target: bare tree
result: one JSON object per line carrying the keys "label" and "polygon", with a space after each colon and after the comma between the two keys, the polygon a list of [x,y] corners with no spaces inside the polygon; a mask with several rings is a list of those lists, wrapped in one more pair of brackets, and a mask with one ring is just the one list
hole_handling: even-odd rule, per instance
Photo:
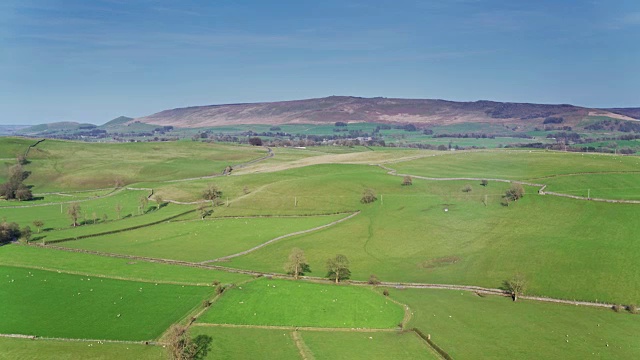
{"label": "bare tree", "polygon": [[163,197],[160,195],[155,195],[154,200],[156,201],[157,205],[157,209],[160,209],[164,201]]}
{"label": "bare tree", "polygon": [[115,206],[115,210],[118,216],[118,219],[122,218],[121,217],[122,206],[121,203],[117,203]]}
{"label": "bare tree", "polygon": [[79,204],[77,203],[74,203],[70,204],[67,210],[68,215],[71,219],[73,223],[74,228],[78,225],[77,221],[81,213],[81,208]]}
{"label": "bare tree", "polygon": [[139,200],[141,209],[141,213],[145,214],[148,204],[148,197],[146,196],[141,196]]}
{"label": "bare tree", "polygon": [[522,185],[518,183],[513,183],[510,188],[506,191],[504,196],[510,201],[516,201],[523,197],[525,193],[525,191]]}
{"label": "bare tree", "polygon": [[177,324],[172,325],[167,334],[167,341],[170,359],[175,360],[186,360],[193,359],[197,352],[197,347],[192,341],[187,327]]}
{"label": "bare tree", "polygon": [[40,233],[41,229],[44,225],[44,222],[41,220],[34,220],[32,224],[37,228],[37,232]]}
{"label": "bare tree", "polygon": [[288,261],[285,265],[285,270],[288,274],[293,275],[294,279],[298,279],[299,277],[303,275],[307,272],[311,272],[309,264],[308,264],[304,254],[304,251],[298,248],[293,248],[288,258]]}
{"label": "bare tree", "polygon": [[332,280],[334,280],[336,284],[341,280],[349,279],[351,274],[349,267],[349,261],[345,255],[338,254],[335,258],[327,259],[327,271],[328,269],[327,277]]}
{"label": "bare tree", "polygon": [[511,294],[513,301],[517,301],[518,297],[523,294],[526,290],[526,286],[527,284],[526,280],[522,274],[516,274],[513,278],[504,281],[503,285],[504,289],[508,291]]}
{"label": "bare tree", "polygon": [[215,206],[215,200],[219,199],[221,197],[222,193],[217,186],[213,184],[209,184],[207,188],[203,192],[203,199],[207,200],[212,201],[212,206]]}
{"label": "bare tree", "polygon": [[472,191],[472,189],[471,185],[467,184],[462,188],[462,190],[463,192],[468,193]]}

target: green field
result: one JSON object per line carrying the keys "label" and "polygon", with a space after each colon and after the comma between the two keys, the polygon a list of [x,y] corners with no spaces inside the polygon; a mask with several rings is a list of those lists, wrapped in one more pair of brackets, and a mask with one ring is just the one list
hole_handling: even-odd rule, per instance
{"label": "green field", "polygon": [[[301,248],[311,269],[306,275],[324,279],[327,259],[343,253],[349,260],[352,280],[367,280],[373,273],[382,281],[469,285],[497,288],[518,273],[527,280],[526,295],[617,304],[640,304],[640,251],[636,240],[640,231],[640,205],[609,203],[538,194],[539,186],[525,186],[525,197],[505,207],[501,202],[510,184],[491,179],[518,180],[547,185],[545,191],[596,198],[640,200],[640,159],[630,156],[526,150],[433,151],[401,148],[332,146],[272,149],[275,156],[235,170],[229,176],[197,178],[223,171],[224,167],[265,156],[265,148],[188,141],[153,143],[95,144],[47,140],[30,151],[27,184],[44,198],[28,202],[0,201],[0,217],[33,228],[32,245],[10,244],[0,245],[0,334],[31,334],[43,337],[130,340],[157,340],[173,323],[187,323],[215,293],[214,283],[225,285],[226,290],[191,326],[191,337],[209,348],[206,358],[357,359],[437,358],[432,349],[409,328],[417,327],[456,359],[501,358],[540,359],[639,358],[640,347],[633,337],[640,329],[637,315],[602,309],[476,295],[470,292],[389,288],[390,297],[381,295],[383,288],[359,286],[346,281],[338,285],[313,279],[272,279],[263,273],[282,273],[292,248]],[[163,347],[85,342],[0,338],[1,357],[36,359],[40,353],[53,358],[165,358]],[[150,194],[151,190],[114,190],[115,176],[123,179],[130,187],[152,189],[166,200],[189,202],[201,200],[203,190],[212,184],[222,190],[221,202],[204,221],[193,204],[179,205],[170,202],[158,210],[152,200],[143,215],[139,209],[140,198]],[[165,261],[161,259],[201,262],[239,253],[281,236],[331,223],[359,211],[355,217],[323,229],[284,238],[249,253],[206,266]],[[0,179],[33,139],[1,138],[0,157],[6,163]],[[463,125],[434,129],[436,134],[487,130],[508,137],[513,131],[500,125]],[[393,129],[381,131],[398,142],[429,141],[427,134]],[[66,212],[69,201],[78,201],[82,209],[79,227],[72,227]],[[333,124],[320,128],[297,123],[282,131],[333,132]],[[403,178],[378,165],[434,180],[414,178],[411,186],[402,186]],[[436,139],[430,140],[496,144],[504,139]],[[364,189],[373,189],[377,198],[372,204],[360,202]],[[269,131],[259,127],[240,125],[227,131]],[[33,220],[44,220],[44,230],[37,234]],[[370,132],[372,123],[348,126]],[[50,241],[77,237],[85,238],[57,243]],[[411,317],[407,320],[403,304],[407,304]],[[397,326],[408,320],[403,332]],[[119,217],[115,205],[124,207]],[[489,179],[484,187],[479,179]]]}
{"label": "green field", "polygon": [[[245,162],[266,155],[264,148],[216,144],[183,142],[141,143],[109,143],[93,144],[66,141],[46,140],[30,151],[28,157],[30,163],[24,168],[32,173],[25,183],[35,185],[37,192],[102,188],[113,187],[116,178],[120,178],[127,184],[148,180],[169,180],[203,176],[221,173],[226,166]],[[9,157],[15,159],[14,153],[19,146],[15,145],[0,146],[0,158]]]}
{"label": "green field", "polygon": [[55,230],[49,230],[38,233],[33,224],[29,224],[35,232],[31,241],[36,241],[41,240],[48,241],[73,238],[116,231],[125,231],[129,229],[151,224],[181,215],[193,217],[195,213],[195,207],[188,205],[164,204],[160,209],[150,206],[148,212],[141,216],[133,216],[125,217],[119,220],[117,218],[105,221],[99,219],[94,225],[91,218],[86,226],[71,227]]}
{"label": "green field", "polygon": [[148,346],[140,344],[127,344],[96,342],[64,341],[54,340],[40,340],[0,338],[0,359],[12,360],[16,359],[27,360],[37,360],[41,359],[60,360],[86,359],[97,360],[120,359],[129,359],[152,360],[163,359],[167,356],[161,346]]}
{"label": "green field", "polygon": [[204,326],[193,326],[191,329],[192,338],[196,339],[199,336],[205,340],[210,340],[209,349],[205,359],[235,360],[270,359],[277,360],[284,359],[299,360],[300,356],[297,348],[292,338],[291,331],[285,330],[258,329],[248,328],[228,328]]}
{"label": "green field", "polygon": [[588,172],[605,172],[640,171],[640,160],[635,157],[616,156],[597,154],[565,153],[545,151],[512,150],[508,151],[488,151],[449,153],[395,164],[391,167],[402,173],[438,178],[463,177],[493,178],[515,180],[537,179],[551,175],[583,173]]}
{"label": "green field", "polygon": [[61,243],[64,247],[84,249],[151,257],[199,262],[234,254],[246,250],[280,236],[295,232],[314,228],[342,218],[346,215],[333,215],[329,216],[278,218],[233,218],[198,220],[164,223],[155,226],[109,235],[100,236]]}
{"label": "green field", "polygon": [[208,285],[215,281],[223,283],[235,283],[251,278],[246,275],[209,269],[188,267],[109,257],[96,256],[88,254],[69,252],[45,248],[40,248],[14,245],[0,246],[0,265],[76,273],[87,276],[105,277],[155,283],[173,283],[197,285]]}
{"label": "green field", "polygon": [[[78,202],[81,210],[78,222],[92,224],[94,212],[97,221],[104,221],[105,214],[108,220],[118,220],[118,214],[115,207],[119,204],[121,205],[120,219],[140,215],[139,202],[140,197],[149,196],[149,191],[141,190],[137,191],[131,190],[124,190],[107,197],[96,199],[92,199]],[[15,222],[23,226],[28,225],[35,229],[31,223],[35,220],[41,220],[45,223],[44,229],[58,229],[71,227],[72,221],[67,214],[69,203],[53,203],[46,205],[31,207],[29,202],[22,202],[13,207],[6,206],[0,207],[0,216],[11,222]],[[155,204],[150,203],[147,210],[151,210]]]}
{"label": "green field", "polygon": [[587,174],[581,175],[561,176],[544,179],[544,183],[549,184],[545,191],[551,191],[585,197],[590,196],[594,198],[615,199],[640,200],[640,173],[608,173],[606,174]]}
{"label": "green field", "polygon": [[300,335],[315,359],[361,359],[365,360],[374,359],[380,360],[409,359],[441,359],[437,354],[421,339],[414,333],[380,332],[375,333],[345,332],[341,333],[333,332],[324,332],[303,331]]}
{"label": "green field", "polygon": [[413,316],[408,326],[418,327],[423,333],[432,335],[432,339],[455,359],[476,359],[480,358],[503,359],[585,359],[589,358],[606,359],[634,359],[640,357],[640,343],[635,339],[640,327],[639,316],[626,313],[616,313],[608,309],[594,309],[574,306],[525,301],[512,302],[509,298],[491,296],[481,297],[469,292],[444,290],[390,289],[390,296],[410,306]]}
{"label": "green field", "polygon": [[[325,262],[338,249],[351,260],[353,278],[365,281],[372,272],[387,281],[403,281],[468,284],[496,287],[519,271],[529,278],[531,293],[568,299],[605,300],[625,303],[640,302],[640,278],[634,275],[640,254],[631,240],[640,229],[634,219],[640,216],[640,208],[634,205],[586,202],[536,194],[532,187],[522,200],[507,208],[500,204],[500,197],[509,184],[490,182],[487,188],[471,182],[473,191],[464,194],[460,189],[470,181],[442,182],[415,180],[410,188],[399,186],[400,178],[361,171],[362,181],[376,189],[383,200],[363,207],[363,212],[351,220],[321,232],[285,240],[231,261],[229,266],[267,271],[279,271],[292,247],[303,248],[313,269],[323,268]],[[597,275],[585,277],[584,273],[598,268]],[[481,204],[486,194],[488,206]],[[620,282],[613,280],[620,277],[627,281]],[[343,234],[350,234],[346,243]],[[336,178],[334,185],[341,186]]]}
{"label": "green field", "polygon": [[150,340],[160,336],[162,332],[213,293],[213,287],[180,286],[176,285],[144,283],[82,276],[47,271],[1,266],[0,271],[0,301],[4,304],[0,313],[0,333],[33,335],[48,337],[126,340]]}
{"label": "green field", "polygon": [[203,323],[226,324],[302,326],[352,328],[395,328],[402,321],[403,311],[401,307],[366,288],[310,283],[300,281],[260,279],[253,282],[244,284],[230,290],[211,307],[198,321]]}

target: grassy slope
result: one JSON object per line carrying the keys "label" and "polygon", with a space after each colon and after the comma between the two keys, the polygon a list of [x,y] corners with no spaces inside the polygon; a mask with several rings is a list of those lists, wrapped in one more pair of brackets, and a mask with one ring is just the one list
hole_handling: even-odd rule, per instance
{"label": "grassy slope", "polygon": [[222,283],[234,283],[246,280],[250,276],[213,270],[195,268],[107,257],[96,256],[88,254],[67,252],[52,249],[13,245],[0,246],[0,265],[4,265],[29,268],[39,268],[57,270],[65,272],[74,272],[88,276],[102,276],[150,282],[173,282],[190,284],[207,285],[216,280]]}
{"label": "grassy slope", "polygon": [[28,159],[32,162],[25,168],[33,173],[25,182],[34,186],[34,192],[101,188],[113,186],[115,178],[120,177],[128,184],[135,182],[154,180],[167,180],[208,175],[222,172],[225,166],[243,162],[263,156],[266,150],[257,147],[211,144],[195,142],[139,143],[117,143],[113,144],[76,142],[47,140],[30,151]]}
{"label": "grassy slope", "polygon": [[62,360],[85,359],[95,360],[124,359],[157,360],[166,358],[164,350],[158,346],[149,346],[134,344],[126,344],[70,341],[42,340],[14,339],[0,338],[0,348],[3,350],[0,353],[0,359],[13,360],[13,359],[30,360]]}
{"label": "grassy slope", "polygon": [[158,210],[150,204],[148,212],[142,216],[131,216],[117,220],[117,218],[106,222],[99,220],[96,224],[92,224],[90,219],[89,224],[82,226],[65,228],[58,230],[54,230],[38,233],[33,225],[30,225],[35,232],[32,241],[43,239],[47,241],[70,238],[119,230],[152,223],[175,216],[194,209],[194,207],[189,205],[184,205],[168,204]]}
{"label": "grassy slope", "polygon": [[166,223],[131,231],[62,243],[61,246],[143,256],[199,262],[237,253],[251,248],[282,235],[321,226],[342,218],[347,215],[334,215],[330,216],[285,218],[232,218],[209,220],[197,220]]}
{"label": "grassy slope", "polygon": [[129,281],[96,278],[46,271],[8,267],[0,267],[0,302],[4,304],[1,311],[3,320],[0,324],[0,333],[37,335],[47,337],[87,338],[91,339],[146,340],[157,338],[164,330],[213,293],[213,287],[200,287],[144,283]]}
{"label": "grassy slope", "polygon": [[[118,219],[115,205],[120,204],[122,208],[120,215],[123,218],[139,214],[139,201],[140,197],[149,195],[149,191],[141,191],[125,190],[108,197],[79,202],[81,213],[78,221],[83,223],[85,216],[88,222],[92,221],[94,211],[98,219],[102,219],[105,213],[110,220]],[[72,222],[67,213],[70,204],[54,204],[35,207],[18,208],[16,207],[0,207],[0,218],[4,217],[8,222],[16,222],[22,226],[28,225],[35,229],[31,223],[35,220],[42,220],[47,228],[52,229],[67,228],[71,226]],[[17,205],[30,205],[27,201]],[[153,207],[150,203],[149,208]]]}
{"label": "grassy slope", "polygon": [[[472,182],[435,182],[415,179],[411,187],[400,187],[401,178],[385,175],[380,170],[342,165],[324,171],[334,174],[330,185],[327,178],[311,169],[304,179],[314,194],[333,194],[330,199],[343,205],[360,206],[364,211],[354,219],[318,233],[288,239],[231,261],[230,266],[278,272],[292,247],[304,249],[315,276],[322,276],[326,259],[341,252],[350,258],[354,278],[365,279],[373,272],[385,280],[469,284],[496,287],[519,271],[529,278],[532,293],[563,298],[640,303],[640,279],[634,275],[640,254],[634,242],[640,226],[635,220],[640,214],[639,206],[579,201],[535,194],[535,189],[530,188],[524,199],[509,207],[499,205],[500,197],[509,184],[490,182],[486,188]],[[366,207],[358,203],[359,193],[365,187],[373,187],[382,199]],[[460,189],[467,183],[471,184],[473,191],[465,194]],[[295,191],[297,183],[289,182],[289,191]],[[481,201],[486,193],[489,206],[484,206]],[[273,184],[270,191],[276,192],[279,185]],[[257,195],[253,205],[262,204]]]}
{"label": "grassy slope", "polygon": [[513,302],[507,298],[490,296],[481,298],[471,293],[444,290],[390,289],[391,297],[409,305],[414,315],[410,324],[432,335],[432,339],[455,359],[477,359],[481,358],[502,359],[631,359],[640,357],[640,345],[635,336],[640,330],[639,316],[625,313],[616,313],[607,309],[598,309],[525,301]]}
{"label": "grassy slope", "polygon": [[640,160],[635,157],[626,157],[595,154],[566,153],[554,152],[518,150],[514,151],[490,151],[450,153],[394,164],[390,166],[402,173],[432,177],[480,177],[510,179],[535,179],[551,175],[590,172],[613,171],[640,171]]}
{"label": "grassy slope", "polygon": [[198,321],[204,323],[303,326],[329,327],[392,328],[402,321],[403,311],[401,307],[366,288],[279,280],[260,279],[240,286],[231,290],[216,302]]}
{"label": "grassy slope", "polygon": [[548,184],[547,191],[551,191],[586,197],[590,195],[593,198],[618,199],[625,199],[636,200],[640,199],[640,173],[614,174],[596,174],[580,175],[562,176],[544,179],[544,183]]}
{"label": "grassy slope", "polygon": [[382,360],[409,359],[440,359],[428,345],[414,333],[379,333],[319,332],[307,331],[301,333],[302,339],[317,360],[328,359],[360,359],[367,360],[371,359]]}

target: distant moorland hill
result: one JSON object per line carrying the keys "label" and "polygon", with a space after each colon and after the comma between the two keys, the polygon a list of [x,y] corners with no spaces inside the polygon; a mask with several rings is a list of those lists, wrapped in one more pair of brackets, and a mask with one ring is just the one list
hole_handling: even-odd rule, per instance
{"label": "distant moorland hill", "polygon": [[488,123],[541,122],[550,117],[562,117],[565,124],[574,125],[587,116],[603,116],[623,120],[640,120],[640,108],[620,109],[594,109],[564,104],[556,105],[496,102],[492,101],[458,102],[442,100],[420,99],[367,98],[344,96],[332,96],[324,98],[275,102],[198,106],[166,110],[147,116],[138,118],[130,121],[159,125],[191,128],[243,124],[284,124],[350,122],[403,123],[442,125],[477,122]]}

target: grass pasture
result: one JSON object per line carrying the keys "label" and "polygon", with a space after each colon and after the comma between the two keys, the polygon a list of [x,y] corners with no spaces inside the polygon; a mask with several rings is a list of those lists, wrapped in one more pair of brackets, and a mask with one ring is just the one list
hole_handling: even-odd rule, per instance
{"label": "grass pasture", "polygon": [[[362,213],[355,218],[319,233],[308,234],[277,243],[230,261],[229,267],[277,272],[294,246],[303,249],[315,275],[323,276],[326,260],[339,252],[349,257],[353,279],[366,280],[372,272],[385,281],[409,281],[416,282],[477,285],[495,288],[516,273],[523,273],[529,279],[529,291],[534,294],[569,299],[631,303],[640,303],[640,278],[635,276],[640,258],[636,240],[640,225],[635,219],[640,215],[640,207],[633,204],[608,204],[537,195],[534,188],[527,188],[527,196],[510,207],[500,206],[500,198],[509,184],[490,182],[486,188],[471,182],[472,192],[464,193],[460,190],[468,181],[448,182],[414,180],[411,188],[398,185],[402,178],[388,176],[381,178],[371,176],[366,178],[383,199],[362,207]],[[488,206],[482,205],[483,195],[487,195]]]}
{"label": "grass pasture", "polygon": [[[90,219],[89,224],[76,227],[71,227],[55,230],[50,230],[43,232],[34,234],[31,241],[43,240],[48,241],[64,239],[103,233],[112,231],[125,230],[130,228],[154,223],[165,219],[174,217],[194,209],[193,206],[172,204],[167,204],[158,209],[150,205],[148,212],[142,216],[131,216],[123,218],[119,220],[117,218],[106,222],[99,220],[96,224],[92,224]],[[193,215],[193,212],[186,215]],[[32,230],[35,230],[32,224]]]}
{"label": "grass pasture", "polygon": [[231,289],[226,293],[197,321],[201,323],[255,325],[304,326],[351,328],[396,328],[403,318],[403,309],[398,305],[364,287],[339,286],[332,284],[323,284],[298,281],[269,279],[263,278]]}
{"label": "grass pasture", "polygon": [[640,316],[626,313],[616,313],[608,309],[598,309],[519,300],[514,303],[508,298],[492,296],[480,297],[472,293],[446,290],[406,289],[390,289],[390,297],[409,305],[414,315],[408,326],[417,327],[425,334],[430,333],[434,341],[455,359],[477,359],[481,358],[502,359],[634,359],[640,357],[640,344],[635,337],[640,329]]}
{"label": "grass pasture", "polygon": [[85,249],[132,255],[199,262],[218,258],[246,250],[277,237],[298,231],[310,229],[338,220],[348,215],[336,215],[305,217],[263,218],[232,218],[197,220],[164,223],[135,230],[61,243],[61,246],[72,248]]}
{"label": "grass pasture", "polygon": [[299,360],[300,356],[291,334],[291,331],[285,330],[258,329],[252,328],[230,328],[206,326],[193,326],[191,329],[191,335],[192,339],[203,338],[206,340],[211,340],[208,349],[207,356],[203,359],[230,360],[251,360],[255,359],[292,360]]}
{"label": "grass pasture", "polygon": [[301,336],[305,344],[313,355],[315,359],[320,360],[342,359],[383,360],[408,359],[441,359],[420,337],[413,333],[385,332],[364,333],[360,332],[326,332],[302,331]]}
{"label": "grass pasture", "polygon": [[46,140],[30,151],[28,158],[30,162],[25,168],[33,173],[25,182],[34,186],[37,192],[78,190],[113,187],[116,178],[121,178],[125,184],[151,180],[155,181],[188,178],[222,173],[226,166],[246,162],[266,155],[266,149],[259,147],[241,146],[184,141],[153,143],[88,143],[52,140]]}
{"label": "grass pasture", "polygon": [[130,340],[148,340],[155,339],[171,325],[213,293],[213,287],[182,286],[178,285],[144,283],[82,276],[47,271],[1,266],[0,271],[0,301],[4,304],[0,313],[0,333],[34,335],[45,337],[55,337],[81,339]]}
{"label": "grass pasture", "polygon": [[55,360],[70,360],[77,359],[98,360],[123,359],[156,360],[165,358],[165,352],[163,348],[159,346],[150,346],[139,344],[128,344],[95,342],[48,340],[39,339],[35,341],[28,339],[0,338],[0,359],[5,360],[12,360],[16,359],[27,360],[40,360],[44,359]]}
{"label": "grass pasture", "polygon": [[153,283],[172,283],[198,285],[208,285],[217,280],[223,284],[244,281],[250,278],[248,275],[226,272],[210,269],[188,267],[118,258],[98,256],[89,254],[63,251],[48,248],[14,245],[0,246],[0,265],[19,267],[31,269],[39,269],[79,274],[85,276],[103,277]]}
{"label": "grass pasture", "polygon": [[[224,167],[266,155],[264,148],[187,141],[158,143],[94,144],[47,140],[31,151],[26,169],[34,173],[25,182],[45,198],[29,202],[0,202],[0,217],[32,227],[34,241],[93,236],[43,247],[7,244],[0,247],[0,333],[34,334],[43,337],[128,340],[155,340],[172,325],[202,307],[202,301],[214,297],[213,281],[232,285],[191,325],[192,337],[207,341],[207,358],[358,359],[435,358],[433,351],[414,333],[397,331],[405,315],[403,304],[407,304],[412,314],[408,327],[417,327],[456,359],[501,358],[585,359],[590,358],[640,358],[640,346],[634,337],[640,329],[639,315],[609,310],[510,299],[449,290],[388,289],[391,297],[383,297],[381,288],[307,280],[272,279],[224,271],[230,269],[280,273],[293,247],[301,248],[311,269],[307,276],[325,277],[327,260],[340,253],[348,257],[353,280],[367,280],[372,273],[383,281],[473,285],[495,288],[519,272],[527,279],[527,295],[623,304],[640,304],[640,248],[638,244],[640,205],[604,203],[537,194],[538,187],[525,186],[525,197],[504,207],[500,201],[511,184],[490,180],[486,187],[477,180],[429,180],[414,178],[412,186],[402,186],[403,177],[390,175],[379,163],[403,173],[436,178],[494,178],[547,184],[547,191],[609,199],[640,199],[640,161],[637,157],[530,150],[433,151],[374,147],[346,147],[274,148],[275,156],[233,171],[230,176],[200,179],[196,177],[221,172]],[[165,356],[162,347],[14,339],[0,338],[0,358],[33,358],[46,354],[53,358],[160,358]],[[189,202],[200,199],[206,186],[214,183],[222,192],[222,205],[202,221],[194,211],[166,221],[197,206],[169,204],[158,210],[149,202],[150,211],[138,216],[139,199],[150,191],[118,190],[111,196],[115,176],[138,188],[151,188],[165,199]],[[238,253],[280,236],[325,225],[348,216],[358,210],[358,216],[318,231],[284,238],[252,252],[214,265],[224,266],[218,270],[134,259],[130,255],[200,262]],[[7,167],[15,163],[15,155],[31,143],[32,139],[0,139],[0,157]],[[83,225],[73,228],[66,212],[68,200],[79,200]],[[403,143],[427,136],[392,128],[384,133]],[[433,129],[437,132],[473,132],[473,126],[461,124],[456,127]],[[378,200],[367,205],[360,202],[364,189],[374,189]],[[291,131],[334,131],[296,124]],[[43,219],[45,231],[38,234],[32,222]],[[494,133],[509,136],[511,130],[498,125]],[[108,220],[91,224],[94,211],[100,220],[106,213]],[[75,250],[92,250],[109,254],[96,255]],[[119,220],[115,210],[117,204],[124,206]]]}
{"label": "grass pasture", "polygon": [[393,164],[389,166],[401,173],[438,178],[461,177],[493,178],[515,180],[537,180],[544,182],[540,178],[556,175],[595,172],[611,172],[640,171],[640,159],[633,157],[596,154],[567,153],[547,151],[519,150],[505,150],[499,151],[454,152]]}
{"label": "grass pasture", "polygon": [[[15,222],[23,226],[28,225],[35,229],[32,223],[35,220],[43,220],[45,229],[58,229],[71,227],[72,222],[67,213],[70,203],[52,203],[45,205],[31,207],[29,202],[24,202],[16,203],[12,202],[15,206],[4,206],[0,207],[0,218],[4,218],[9,222]],[[139,215],[139,201],[140,197],[149,195],[149,191],[143,190],[122,190],[111,196],[83,201],[78,201],[81,211],[78,221],[80,223],[86,222],[91,223],[93,220],[93,213],[97,215],[97,220],[101,221],[106,213],[108,220],[118,220],[118,214],[115,209],[118,203],[121,207],[120,218],[124,218]],[[149,203],[149,209],[153,208],[153,203]]]}
{"label": "grass pasture", "polygon": [[618,173],[596,174],[588,174],[564,176],[552,177],[543,180],[548,186],[545,190],[567,194],[586,197],[610,199],[640,200],[640,172],[636,173]]}

